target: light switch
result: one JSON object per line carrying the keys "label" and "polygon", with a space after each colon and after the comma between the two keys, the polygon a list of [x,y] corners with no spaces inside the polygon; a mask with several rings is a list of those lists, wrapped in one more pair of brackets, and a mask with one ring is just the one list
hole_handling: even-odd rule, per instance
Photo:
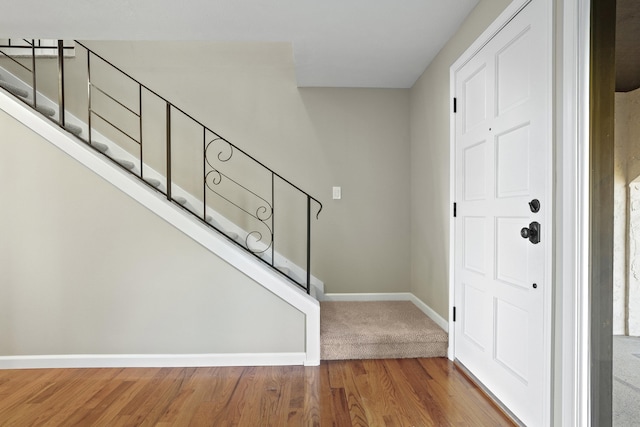
{"label": "light switch", "polygon": [[337,186],[334,186],[333,189],[333,198],[334,200],[338,200],[341,199],[341,187]]}

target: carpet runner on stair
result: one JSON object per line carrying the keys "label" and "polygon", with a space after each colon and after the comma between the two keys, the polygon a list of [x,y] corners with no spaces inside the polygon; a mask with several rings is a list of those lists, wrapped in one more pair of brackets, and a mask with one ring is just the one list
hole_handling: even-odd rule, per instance
{"label": "carpet runner on stair", "polygon": [[406,358],[429,357],[443,357],[447,356],[448,334],[437,325],[410,301],[337,302],[327,302],[321,302],[321,360],[328,360]]}

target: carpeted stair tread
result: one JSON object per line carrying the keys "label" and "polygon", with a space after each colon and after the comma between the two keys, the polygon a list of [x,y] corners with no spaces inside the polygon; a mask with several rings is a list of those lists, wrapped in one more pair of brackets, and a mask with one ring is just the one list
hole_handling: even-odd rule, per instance
{"label": "carpeted stair tread", "polygon": [[285,275],[289,275],[290,273],[290,269],[286,267],[282,266],[276,266],[277,271],[278,270]]}
{"label": "carpeted stair tread", "polygon": [[52,117],[53,116],[57,113],[56,112],[53,108],[45,106],[39,105],[37,107],[36,105],[36,110],[42,114],[46,116]]}
{"label": "carpeted stair tread", "polygon": [[109,147],[108,145],[100,142],[95,141],[91,141],[91,146],[101,153],[106,153],[104,152],[108,151]]}
{"label": "carpeted stair tread", "polygon": [[29,94],[26,90],[20,88],[12,85],[4,81],[0,80],[0,87],[15,95],[21,97],[26,98],[30,95]]}
{"label": "carpeted stair tread", "polygon": [[161,184],[160,180],[153,178],[145,178],[145,181],[152,186],[158,188]]}
{"label": "carpeted stair tread", "polygon": [[233,240],[237,240],[238,238],[238,234],[234,232],[230,231],[222,230],[223,233],[228,237]]}
{"label": "carpeted stair tread", "polygon": [[78,126],[68,123],[66,124],[65,125],[65,129],[71,133],[77,136],[81,134],[82,132],[82,128]]}
{"label": "carpeted stair tread", "polygon": [[127,160],[121,159],[116,159],[114,160],[126,169],[131,170],[133,170],[135,166],[136,165],[132,162]]}
{"label": "carpeted stair tread", "polygon": [[412,303],[408,301],[374,301],[372,302],[321,302],[321,359],[329,360],[399,358],[432,357],[443,357],[447,355],[448,334]]}

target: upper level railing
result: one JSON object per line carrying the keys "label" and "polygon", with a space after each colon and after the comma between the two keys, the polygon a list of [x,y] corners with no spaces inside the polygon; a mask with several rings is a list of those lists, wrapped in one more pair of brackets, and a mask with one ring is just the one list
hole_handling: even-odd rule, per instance
{"label": "upper level railing", "polygon": [[[4,41],[0,46],[0,66],[6,69],[9,63],[30,87],[31,96],[19,98],[34,108],[42,110],[40,99],[56,98],[57,114],[50,114],[50,118],[63,128],[69,129],[71,115],[82,122],[82,130],[73,133],[95,149],[97,143],[108,141],[115,144],[136,162],[126,162],[107,156],[209,226],[225,234],[235,243],[292,280],[309,293],[311,284],[311,219],[318,216],[322,208],[321,202],[190,115],[165,98],[77,40],[73,46],[61,40],[45,44],[25,39]],[[304,277],[297,277],[277,263],[286,258],[303,267]],[[231,232],[223,223],[232,225],[237,232]],[[48,61],[42,64],[37,52]]]}

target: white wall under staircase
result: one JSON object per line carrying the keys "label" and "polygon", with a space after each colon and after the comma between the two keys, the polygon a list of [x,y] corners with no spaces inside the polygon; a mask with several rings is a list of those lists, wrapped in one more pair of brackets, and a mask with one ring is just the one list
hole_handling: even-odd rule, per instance
{"label": "white wall under staircase", "polygon": [[[299,363],[310,365],[319,364],[319,305],[314,299],[221,236],[210,232],[204,225],[122,170],[11,96],[0,92],[0,108],[41,136],[31,143],[43,150],[44,138],[171,224],[193,240],[181,243],[194,252],[193,241],[208,249],[208,255],[198,254],[199,267],[209,272],[194,273],[192,260],[166,243],[164,236],[172,226],[155,224],[145,209],[129,208],[137,216],[148,216],[133,228],[152,226],[159,229],[130,241],[118,231],[132,226],[127,216],[119,219],[125,223],[115,224],[114,206],[93,206],[81,194],[75,195],[61,185],[48,159],[16,168],[16,160],[3,155],[2,180],[12,184],[1,189],[2,199],[15,201],[21,190],[20,171],[29,170],[39,193],[23,195],[20,203],[2,211],[3,234],[14,236],[0,244],[0,270],[3,275],[0,299],[6,306],[0,310],[0,333],[10,338],[0,343],[0,367],[75,366],[204,365]],[[48,217],[51,206],[59,215],[85,213],[85,233],[109,231],[114,236],[95,242],[77,230],[60,227]],[[3,116],[3,136],[0,147],[12,152],[20,142],[9,139],[33,140],[33,134]],[[123,279],[110,290],[110,284],[95,287],[103,278],[85,264],[98,268],[101,275]],[[77,238],[90,246],[68,253],[63,249]],[[55,162],[67,162],[57,171],[79,169],[57,152]],[[30,240],[21,241],[16,224],[28,225]],[[173,251],[172,257],[156,259],[143,251]],[[82,182],[94,175],[81,168]],[[15,250],[8,246],[28,243],[31,247]],[[132,259],[122,258],[121,252],[133,254]],[[114,259],[124,262],[125,266],[113,264]],[[101,188],[100,197],[111,190]],[[205,321],[198,321],[198,315],[204,316]],[[188,300],[196,306],[188,308]],[[32,263],[27,261],[33,251]]]}

